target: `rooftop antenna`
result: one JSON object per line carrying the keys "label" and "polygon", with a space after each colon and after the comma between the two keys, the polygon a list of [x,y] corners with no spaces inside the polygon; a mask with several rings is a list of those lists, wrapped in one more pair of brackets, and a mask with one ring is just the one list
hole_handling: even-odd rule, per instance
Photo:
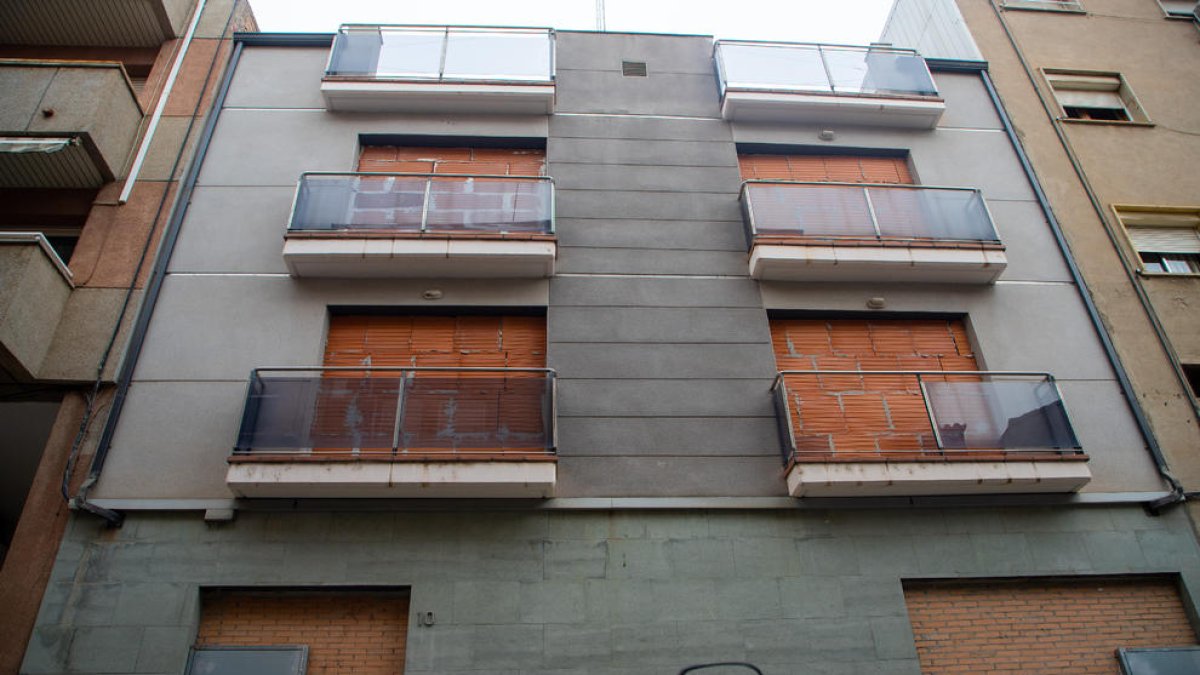
{"label": "rooftop antenna", "polygon": [[605,0],[596,0],[596,30],[602,32],[606,31],[605,8]]}

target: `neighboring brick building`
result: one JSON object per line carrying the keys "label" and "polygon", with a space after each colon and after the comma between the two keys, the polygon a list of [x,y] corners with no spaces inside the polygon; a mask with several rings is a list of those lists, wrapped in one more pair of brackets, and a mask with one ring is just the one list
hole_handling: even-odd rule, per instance
{"label": "neighboring brick building", "polygon": [[120,2],[8,0],[0,4],[0,297],[0,607],[0,673],[16,673],[69,515],[67,501],[87,481],[91,459],[108,415],[130,335],[180,180],[202,131],[205,115],[232,49],[232,32],[256,28],[247,0],[124,0]]}
{"label": "neighboring brick building", "polygon": [[[942,594],[983,593],[979,602],[1014,603],[1013,589],[1120,587],[1122,604],[1164,609],[1164,633],[1097,639],[1114,621],[1080,632],[1079,658],[1113,673],[1113,646],[1192,645],[1178,608],[1195,605],[1200,553],[1183,509],[1148,515],[1146,506],[1170,494],[1117,361],[1108,349],[978,60],[928,61],[910,50],[712,41],[709,37],[504,29],[345,26],[337,35],[241,35],[198,161],[167,230],[174,247],[150,281],[162,292],[145,310],[136,366],[118,384],[127,404],[109,425],[91,505],[125,514],[117,531],[87,513],[72,518],[23,667],[25,672],[183,672],[189,662],[270,661],[286,672],[352,672],[374,655],[403,661],[403,673],[675,673],[696,662],[750,661],[769,673],[920,673]],[[310,635],[317,624],[345,630],[344,639]],[[1000,620],[980,630],[1008,633]]]}

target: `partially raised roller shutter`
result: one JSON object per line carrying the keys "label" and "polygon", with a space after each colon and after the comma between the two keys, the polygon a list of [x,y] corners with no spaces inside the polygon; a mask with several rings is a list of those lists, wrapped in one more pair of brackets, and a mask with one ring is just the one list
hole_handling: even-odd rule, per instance
{"label": "partially raised roller shutter", "polygon": [[879,183],[886,184],[914,184],[906,157],[839,155],[806,155],[741,154],[738,159],[743,179],[777,180],[807,182]]}
{"label": "partially raised roller shutter", "polygon": [[434,173],[452,175],[478,174],[524,176],[539,176],[544,174],[545,151],[539,149],[409,147],[380,145],[363,147],[358,162],[358,172],[393,172]]}
{"label": "partially raised roller shutter", "polygon": [[[345,438],[347,425],[363,430],[361,436],[390,438],[395,426],[398,390],[404,386],[400,446],[412,452],[508,451],[514,448],[540,449],[545,445],[546,409],[543,402],[547,384],[541,371],[517,372],[502,369],[544,369],[546,343],[545,318],[533,316],[428,316],[336,315],[331,318],[323,365],[352,369],[326,371],[330,393],[319,402],[313,427],[329,438]],[[434,369],[410,371],[411,380],[401,385],[401,373],[393,370],[355,370],[359,367]],[[485,367],[487,371],[436,370]],[[330,452],[346,452],[344,447],[327,448]],[[354,377],[355,384],[338,381]]]}

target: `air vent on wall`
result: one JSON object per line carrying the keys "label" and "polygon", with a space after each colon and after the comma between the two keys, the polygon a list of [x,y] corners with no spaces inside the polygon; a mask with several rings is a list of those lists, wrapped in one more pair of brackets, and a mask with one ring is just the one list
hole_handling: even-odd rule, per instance
{"label": "air vent on wall", "polygon": [[628,61],[622,61],[622,75],[628,77],[647,77],[647,66],[646,62]]}

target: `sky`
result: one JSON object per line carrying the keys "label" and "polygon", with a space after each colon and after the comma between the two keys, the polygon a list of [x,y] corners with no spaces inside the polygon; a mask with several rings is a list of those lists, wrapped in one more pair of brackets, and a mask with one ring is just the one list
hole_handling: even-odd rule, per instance
{"label": "sky", "polygon": [[[617,31],[714,35],[718,38],[864,45],[878,39],[893,0],[605,0],[606,30]],[[584,30],[596,30],[597,0],[250,0],[261,30],[268,32],[334,32],[341,23],[523,26]]]}

